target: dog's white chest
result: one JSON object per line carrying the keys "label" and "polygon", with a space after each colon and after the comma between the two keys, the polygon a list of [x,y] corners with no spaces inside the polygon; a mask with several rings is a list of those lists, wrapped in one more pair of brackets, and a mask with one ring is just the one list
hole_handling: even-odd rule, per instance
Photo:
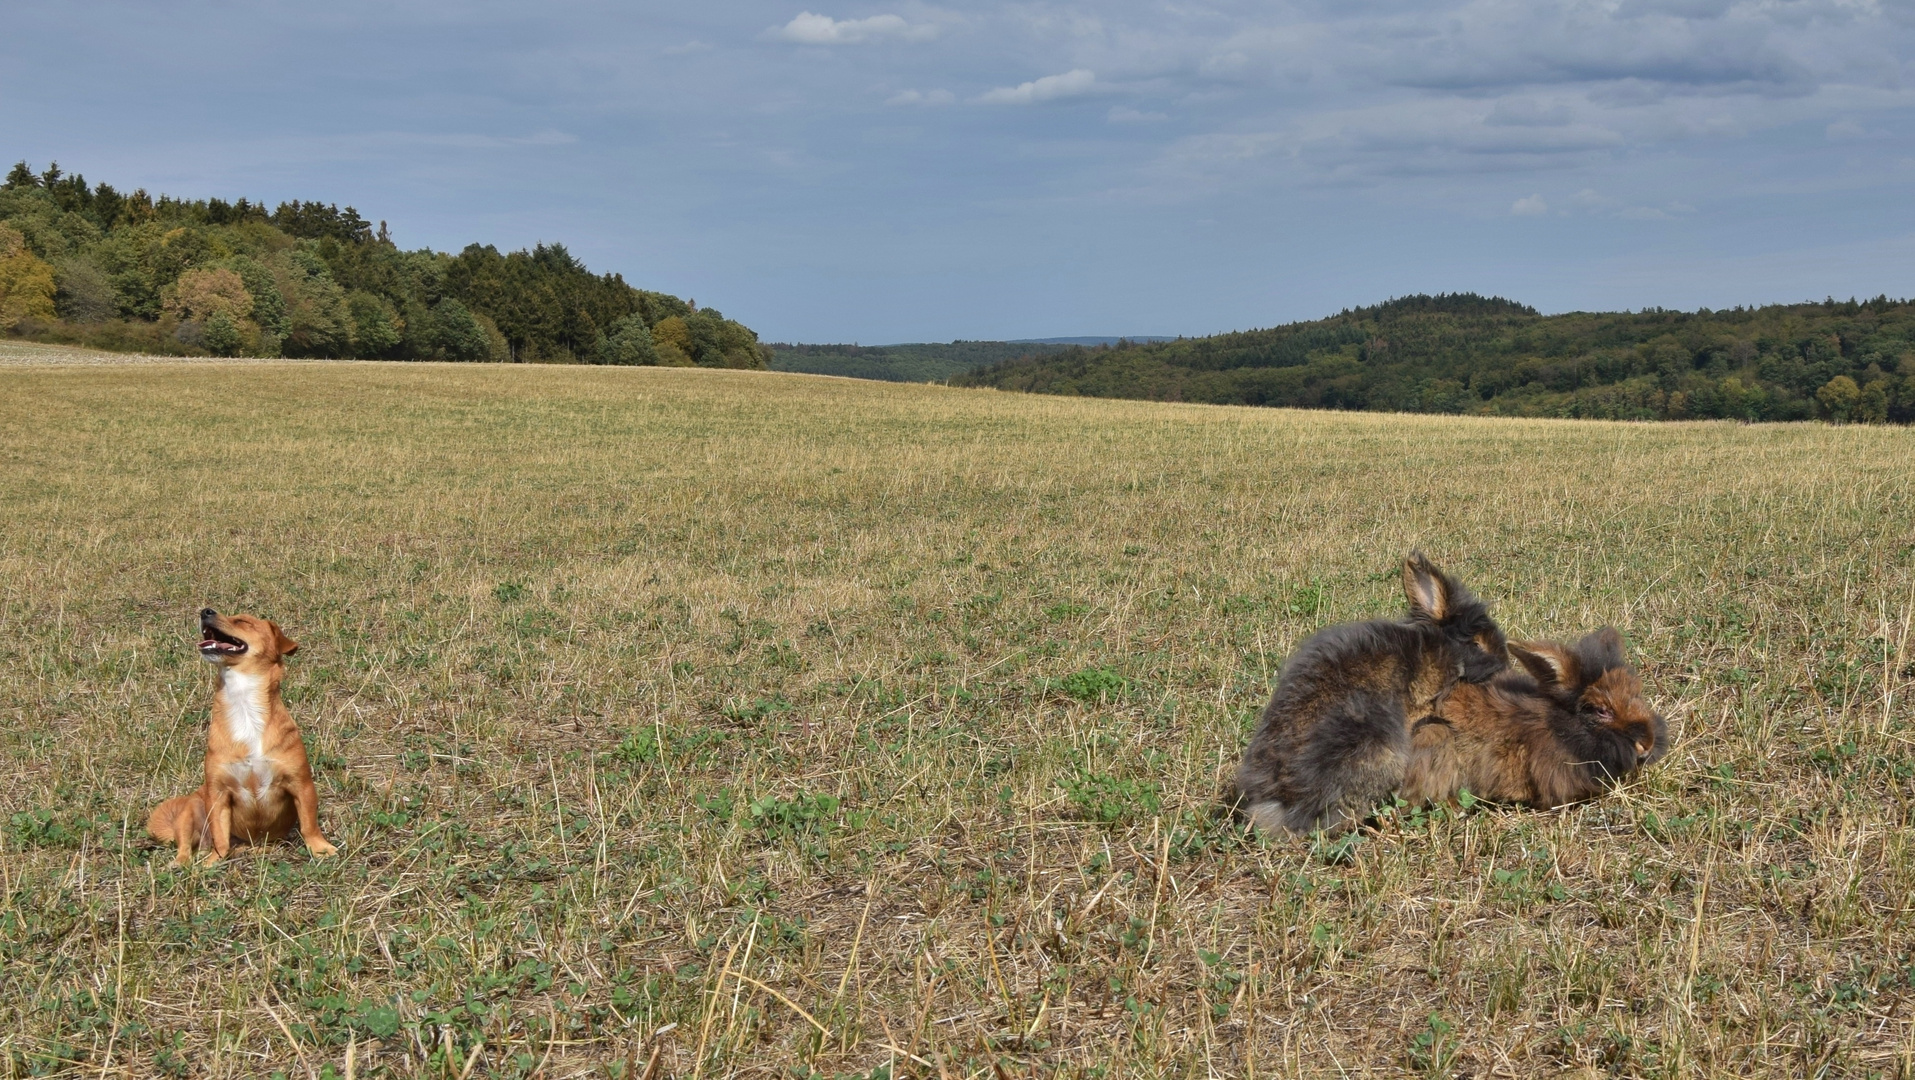
{"label": "dog's white chest", "polygon": [[265,682],[262,678],[229,669],[222,675],[222,694],[228,733],[234,742],[244,749],[249,757],[260,757],[263,753],[263,732],[266,720]]}
{"label": "dog's white chest", "polygon": [[229,737],[244,751],[245,756],[229,764],[227,768],[243,799],[255,801],[263,797],[273,784],[273,763],[263,753],[263,735],[267,710],[265,681],[261,678],[229,669],[222,674],[222,696]]}
{"label": "dog's white chest", "polygon": [[264,798],[273,786],[274,775],[273,764],[270,759],[262,756],[252,756],[228,764],[228,774],[238,787],[238,797],[247,802],[256,802]]}

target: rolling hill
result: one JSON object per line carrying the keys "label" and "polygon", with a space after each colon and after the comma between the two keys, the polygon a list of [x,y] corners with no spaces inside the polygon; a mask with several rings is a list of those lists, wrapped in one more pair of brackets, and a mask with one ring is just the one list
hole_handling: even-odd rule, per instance
{"label": "rolling hill", "polygon": [[939,382],[977,368],[1022,357],[1056,352],[1068,346],[1035,342],[976,341],[958,340],[947,343],[912,343],[878,346],[862,346],[854,344],[769,344],[770,356],[769,366],[772,370],[840,376],[896,382]]}
{"label": "rolling hill", "polygon": [[1885,298],[1687,312],[1657,309],[1634,312],[1543,315],[1525,304],[1467,293],[1405,297],[1307,322],[1177,341],[1062,350],[1004,361],[951,378],[952,384],[1056,394],[1333,409],[1634,419],[1729,418],[1752,420],[1825,419],[1905,423],[1915,419],[1915,303]]}
{"label": "rolling hill", "polygon": [[1104,337],[1014,339],[1009,341],[955,340],[949,343],[912,343],[878,346],[835,344],[818,345],[771,343],[769,367],[775,370],[900,382],[940,382],[978,368],[1020,358],[1050,354],[1072,346],[1116,345],[1123,342],[1168,341],[1170,337]]}
{"label": "rolling hill", "polygon": [[457,254],[398,248],[382,220],[376,228],[351,206],[293,200],[273,207],[246,199],[184,199],[95,185],[54,165],[37,174],[22,160],[0,184],[0,333],[37,341],[152,354],[687,366],[763,368],[766,355],[750,328],[673,295],[632,287],[618,274],[594,274],[557,242],[504,253],[491,245],[470,244]]}

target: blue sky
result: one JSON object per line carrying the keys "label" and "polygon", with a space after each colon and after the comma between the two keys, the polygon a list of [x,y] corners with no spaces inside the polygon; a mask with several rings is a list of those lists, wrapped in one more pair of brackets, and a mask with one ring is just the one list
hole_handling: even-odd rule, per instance
{"label": "blue sky", "polygon": [[410,248],[562,241],[591,266],[719,308],[772,340],[880,342],[1096,334],[1195,334],[1276,324],[1410,292],[1476,290],[1556,310],[1710,306],[1915,291],[1915,0],[1344,0],[1340,2],[800,3],[99,3],[10,0],[0,41],[0,153],[159,193],[350,202]]}

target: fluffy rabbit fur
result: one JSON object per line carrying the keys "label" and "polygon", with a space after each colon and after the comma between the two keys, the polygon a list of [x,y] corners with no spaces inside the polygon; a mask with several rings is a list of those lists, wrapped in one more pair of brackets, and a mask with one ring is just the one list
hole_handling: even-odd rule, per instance
{"label": "fluffy rabbit fur", "polygon": [[1548,642],[1515,643],[1509,647],[1526,672],[1507,671],[1484,685],[1461,683],[1439,702],[1433,716],[1417,721],[1411,735],[1411,757],[1400,795],[1410,803],[1453,802],[1464,788],[1481,799],[1547,808],[1597,796],[1667,752],[1667,722],[1645,703],[1640,679],[1624,660],[1622,637],[1614,628],[1604,628],[1569,646]]}
{"label": "fluffy rabbit fur", "polygon": [[1284,665],[1275,694],[1265,709],[1235,774],[1237,803],[1253,824],[1267,831],[1340,831],[1356,826],[1402,785],[1411,753],[1410,720],[1431,715],[1439,701],[1455,684],[1484,682],[1506,667],[1506,639],[1483,603],[1415,551],[1403,565],[1403,586],[1411,609],[1409,618],[1344,624],[1324,629],[1303,642]]}

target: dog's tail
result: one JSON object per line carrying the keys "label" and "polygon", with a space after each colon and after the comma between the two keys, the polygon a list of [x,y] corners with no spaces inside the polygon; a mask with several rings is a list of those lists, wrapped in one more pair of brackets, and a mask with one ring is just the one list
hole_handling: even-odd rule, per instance
{"label": "dog's tail", "polygon": [[192,795],[185,795],[166,800],[156,807],[150,816],[147,826],[149,834],[152,838],[163,843],[177,843],[179,838],[180,816],[189,806],[192,801]]}

